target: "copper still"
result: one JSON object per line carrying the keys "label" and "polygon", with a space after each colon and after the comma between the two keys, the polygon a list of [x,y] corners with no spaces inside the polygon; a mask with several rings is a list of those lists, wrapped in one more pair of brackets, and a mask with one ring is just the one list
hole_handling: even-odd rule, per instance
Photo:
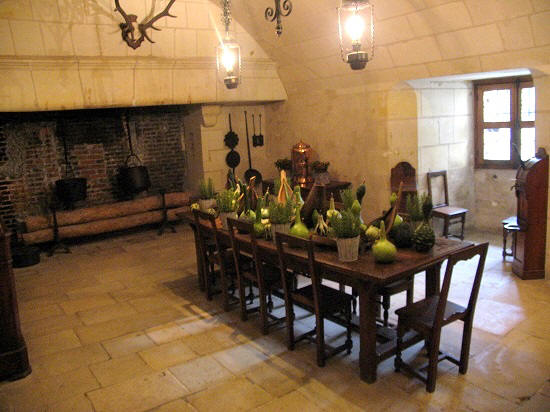
{"label": "copper still", "polygon": [[300,185],[301,187],[310,186],[313,182],[313,178],[309,172],[309,165],[311,157],[312,151],[311,146],[301,141],[293,146],[291,154],[292,165],[293,175],[294,184]]}

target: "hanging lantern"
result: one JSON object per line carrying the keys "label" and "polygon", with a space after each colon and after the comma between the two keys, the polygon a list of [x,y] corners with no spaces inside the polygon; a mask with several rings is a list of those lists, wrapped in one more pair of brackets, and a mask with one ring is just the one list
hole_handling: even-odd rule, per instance
{"label": "hanging lantern", "polygon": [[364,69],[368,61],[372,60],[374,53],[374,16],[373,7],[368,0],[341,0],[341,4],[338,8],[339,32],[342,61],[349,64],[353,70],[359,70]]}
{"label": "hanging lantern", "polygon": [[240,84],[241,64],[241,53],[239,44],[231,38],[229,31],[229,27],[232,21],[230,7],[231,7],[230,0],[223,0],[223,20],[225,27],[225,38],[221,40],[217,48],[217,67],[218,75],[223,81],[225,85],[229,89],[234,89]]}

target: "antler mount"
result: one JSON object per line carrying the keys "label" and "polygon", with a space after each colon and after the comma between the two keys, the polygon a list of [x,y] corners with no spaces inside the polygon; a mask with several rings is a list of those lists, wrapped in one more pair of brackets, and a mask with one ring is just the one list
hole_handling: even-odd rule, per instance
{"label": "antler mount", "polygon": [[[162,17],[177,17],[169,13],[169,10],[175,1],[176,0],[170,0],[162,12],[159,13],[150,18],[145,20],[141,23],[137,24],[137,16],[133,14],[127,14],[120,5],[119,0],[115,0],[115,11],[117,11],[121,14],[125,21],[125,23],[120,23],[121,32],[123,40],[133,49],[137,49],[142,43],[145,38],[151,43],[155,43],[149,36],[146,30],[150,28],[154,30],[160,31],[160,29],[154,26],[154,23]],[[136,31],[140,33],[136,38]]]}

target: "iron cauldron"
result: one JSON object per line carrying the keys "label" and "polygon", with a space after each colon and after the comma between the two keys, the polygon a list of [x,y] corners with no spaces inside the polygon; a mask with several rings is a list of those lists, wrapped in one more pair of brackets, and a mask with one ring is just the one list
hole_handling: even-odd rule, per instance
{"label": "iron cauldron", "polygon": [[67,208],[71,208],[73,204],[78,201],[85,200],[87,196],[87,178],[65,178],[55,181],[55,191],[58,198]]}
{"label": "iron cauldron", "polygon": [[120,184],[125,192],[131,194],[137,194],[148,189],[151,185],[147,167],[143,166],[122,166],[119,171]]}

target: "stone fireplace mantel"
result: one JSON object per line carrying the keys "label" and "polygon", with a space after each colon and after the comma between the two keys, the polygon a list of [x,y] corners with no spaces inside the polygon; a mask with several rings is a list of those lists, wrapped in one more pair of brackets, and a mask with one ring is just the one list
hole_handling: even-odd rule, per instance
{"label": "stone fireplace mantel", "polygon": [[229,90],[216,78],[216,61],[212,58],[164,59],[160,58],[94,57],[65,58],[61,57],[0,57],[0,112],[66,110],[72,109],[206,103],[215,104],[246,102],[265,102],[285,100],[287,96],[284,88],[278,77],[275,64],[267,59],[245,59],[243,63],[243,83],[235,90]]}

